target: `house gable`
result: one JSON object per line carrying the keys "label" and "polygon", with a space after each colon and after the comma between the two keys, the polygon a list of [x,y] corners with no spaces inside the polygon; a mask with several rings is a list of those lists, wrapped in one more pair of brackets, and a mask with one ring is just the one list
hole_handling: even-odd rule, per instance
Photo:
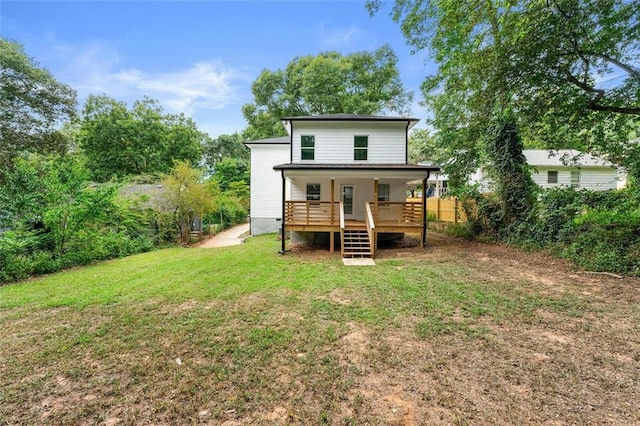
{"label": "house gable", "polygon": [[369,117],[340,114],[327,116],[311,117],[290,117],[282,120],[291,137],[290,160],[292,164],[300,163],[307,164],[360,164],[364,163],[381,164],[407,164],[408,129],[417,123],[417,119],[398,117]]}

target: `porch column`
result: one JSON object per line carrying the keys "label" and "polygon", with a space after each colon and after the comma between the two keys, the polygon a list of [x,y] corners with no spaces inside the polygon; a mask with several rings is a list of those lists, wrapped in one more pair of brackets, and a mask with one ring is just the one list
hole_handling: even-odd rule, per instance
{"label": "porch column", "polygon": [[286,233],[285,229],[286,221],[285,215],[286,193],[286,180],[284,174],[284,170],[281,171],[282,179],[282,193],[281,191],[282,198],[281,223],[282,227],[281,234],[281,249],[280,253],[285,255],[286,243]]}
{"label": "porch column", "polygon": [[[331,178],[330,190],[331,194],[330,203],[331,201],[330,208],[330,222],[332,226],[333,226],[335,222],[334,219],[334,196],[335,182],[335,178]],[[330,232],[330,253],[334,253],[334,231],[333,228]]]}
{"label": "porch column", "polygon": [[374,220],[378,221],[378,209],[379,189],[379,178],[374,178]]}
{"label": "porch column", "polygon": [[427,221],[426,206],[427,208],[426,189],[427,182],[429,175],[429,171],[426,178],[424,178],[422,182],[422,230],[421,243],[421,247],[424,248],[426,244]]}

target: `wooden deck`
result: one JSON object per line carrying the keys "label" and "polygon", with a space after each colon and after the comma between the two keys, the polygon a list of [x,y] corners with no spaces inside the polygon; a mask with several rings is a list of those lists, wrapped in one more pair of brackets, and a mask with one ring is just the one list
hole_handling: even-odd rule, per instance
{"label": "wooden deck", "polygon": [[344,216],[344,206],[341,202],[321,201],[286,201],[284,230],[302,232],[330,232],[330,251],[333,252],[335,233],[340,233],[341,251],[343,257],[366,256],[374,257],[377,249],[377,235],[387,233],[421,233],[421,244],[424,244],[425,228],[422,202],[371,202],[365,203],[365,220],[361,221],[351,220],[346,220]]}
{"label": "wooden deck", "polygon": [[[286,201],[285,210],[285,229],[292,231],[323,232],[340,232],[340,203],[327,201]],[[369,204],[376,231],[378,233],[418,232],[423,228],[422,202],[370,202]],[[345,227],[366,228],[366,221],[345,220]]]}

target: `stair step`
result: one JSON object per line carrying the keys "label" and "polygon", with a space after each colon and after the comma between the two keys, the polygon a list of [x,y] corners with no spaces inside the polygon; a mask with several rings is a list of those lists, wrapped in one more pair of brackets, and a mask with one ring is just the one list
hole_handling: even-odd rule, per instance
{"label": "stair step", "polygon": [[372,257],[372,253],[371,244],[367,230],[364,228],[352,228],[348,229],[345,229],[343,235],[343,257],[347,257],[351,258],[356,257]]}

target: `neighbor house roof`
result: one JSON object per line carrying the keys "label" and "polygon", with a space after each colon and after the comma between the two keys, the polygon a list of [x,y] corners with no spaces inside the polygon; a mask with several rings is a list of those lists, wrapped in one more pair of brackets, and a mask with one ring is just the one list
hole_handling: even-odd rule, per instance
{"label": "neighbor house roof", "polygon": [[580,151],[568,149],[563,149],[555,151],[527,149],[523,151],[529,165],[536,166],[546,166],[555,167],[570,166],[579,167],[592,166],[611,167],[615,165],[602,158],[582,153]]}

